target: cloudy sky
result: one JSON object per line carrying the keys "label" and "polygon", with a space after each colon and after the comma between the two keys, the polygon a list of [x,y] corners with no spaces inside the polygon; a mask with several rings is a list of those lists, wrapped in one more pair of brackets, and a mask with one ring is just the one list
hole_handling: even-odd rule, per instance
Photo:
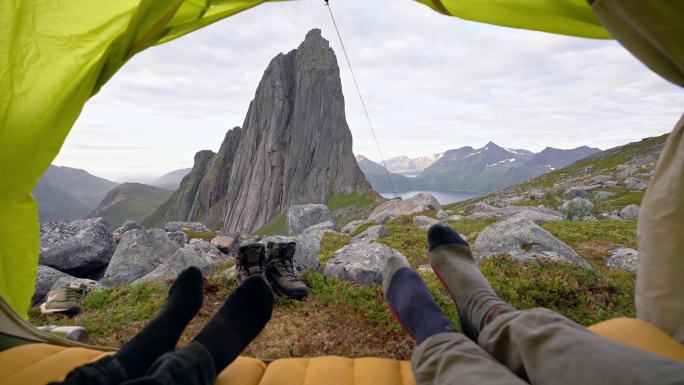
{"label": "cloudy sky", "polygon": [[[538,151],[547,146],[566,148],[588,145],[604,149],[670,131],[682,112],[684,92],[653,74],[615,42],[583,39],[484,25],[443,16],[416,2],[376,0],[333,0],[333,10],[347,47],[385,158],[401,155],[416,157],[467,145],[478,147],[491,140],[503,146]],[[330,20],[322,0],[303,1],[267,4],[247,11],[165,45],[149,49],[132,59],[96,96],[89,101],[54,164],[86,169],[96,175],[119,181],[145,181],[178,168],[191,167],[194,153],[203,149],[217,150],[226,130],[241,124],[263,71],[273,55],[296,48],[310,28],[320,28],[338,55],[346,104],[347,119],[354,138],[354,152],[375,159],[379,157]]]}

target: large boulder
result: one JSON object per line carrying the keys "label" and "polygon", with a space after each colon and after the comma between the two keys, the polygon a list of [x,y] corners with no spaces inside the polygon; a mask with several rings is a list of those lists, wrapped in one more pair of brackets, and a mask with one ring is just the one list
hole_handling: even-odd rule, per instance
{"label": "large boulder", "polygon": [[464,207],[464,211],[474,214],[479,213],[485,213],[495,211],[497,208],[491,205],[484,202],[475,202],[477,203],[470,204]]}
{"label": "large boulder", "polygon": [[334,255],[329,260],[325,268],[325,275],[365,285],[382,282],[382,271],[387,260],[393,255],[402,256],[399,252],[383,244],[362,242],[350,244],[336,251]]}
{"label": "large boulder", "polygon": [[287,212],[287,219],[288,233],[291,235],[301,234],[306,229],[314,225],[324,222],[333,222],[333,215],[326,205],[322,204],[306,204],[304,205],[295,205],[290,207]]}
{"label": "large boulder", "polygon": [[118,228],[113,231],[112,234],[116,242],[119,242],[121,238],[127,231],[135,229],[143,229],[144,227],[140,224],[137,222],[133,220],[126,220],[121,227]]}
{"label": "large boulder", "polygon": [[616,196],[616,194],[612,192],[608,191],[597,191],[594,196],[595,199],[600,200],[611,198]]}
{"label": "large boulder", "polygon": [[376,221],[380,218],[394,217],[402,215],[408,215],[430,210],[437,211],[442,210],[441,206],[435,197],[427,193],[419,193],[407,199],[393,199],[385,202],[378,206],[371,214],[368,219],[372,221]]}
{"label": "large boulder", "polygon": [[474,255],[478,258],[483,258],[499,254],[506,254],[516,260],[524,261],[539,258],[548,258],[566,261],[590,268],[589,264],[570,247],[530,220],[515,216],[503,221],[495,223],[484,229],[478,236],[473,248]]}
{"label": "large boulder", "polygon": [[384,225],[376,225],[368,228],[362,232],[351,239],[349,243],[371,242],[376,240],[381,237],[387,236],[388,233]]}
{"label": "large boulder", "polygon": [[125,232],[106,270],[102,281],[105,285],[114,286],[132,282],[148,274],[171,257],[180,247],[179,243],[168,236],[163,229],[138,229]]}
{"label": "large boulder", "polygon": [[114,252],[116,244],[105,219],[101,218],[91,218],[67,222],[48,222],[40,224],[40,240],[41,244],[39,264],[51,267],[69,274],[81,277],[88,276],[101,269],[108,264]]}
{"label": "large boulder", "polygon": [[369,222],[365,220],[354,220],[342,227],[341,232],[347,234],[352,234],[361,226]]}
{"label": "large boulder", "polygon": [[606,259],[606,265],[608,268],[625,271],[632,272],[636,272],[638,264],[638,253],[636,250],[629,248],[618,248],[620,249],[613,250],[612,254]]}
{"label": "large boulder", "polygon": [[34,288],[34,293],[32,299],[32,305],[35,305],[45,300],[47,294],[55,282],[61,278],[69,275],[48,266],[39,265],[37,271],[37,275]]}
{"label": "large boulder", "polygon": [[168,259],[149,273],[133,282],[134,285],[152,281],[163,281],[175,279],[180,272],[191,266],[199,268],[204,276],[207,277],[213,274],[217,263],[227,260],[227,256],[209,242],[201,239],[192,239],[188,244],[178,250]]}
{"label": "large boulder", "polygon": [[579,197],[574,198],[574,199],[567,201],[562,205],[561,209],[566,219],[573,221],[585,221],[592,220],[596,219],[596,211],[593,204],[589,200]]}
{"label": "large boulder", "polygon": [[635,204],[631,204],[621,209],[619,213],[619,217],[624,220],[634,220],[634,221],[638,220],[639,213],[640,209],[640,206]]}
{"label": "large boulder", "polygon": [[220,234],[211,239],[210,243],[220,251],[225,254],[229,254],[234,247],[237,236],[235,235],[224,234]]}
{"label": "large boulder", "polygon": [[645,181],[633,177],[629,177],[624,180],[624,184],[627,189],[633,190],[642,191],[646,189],[648,185]]}
{"label": "large boulder", "polygon": [[187,230],[198,232],[208,232],[211,230],[202,223],[200,222],[192,222],[172,221],[174,222],[169,222],[165,224],[164,229],[167,232],[174,232],[178,231]]}
{"label": "large boulder", "polygon": [[496,220],[506,219],[514,216],[523,217],[533,221],[536,223],[543,223],[555,221],[560,221],[564,219],[561,213],[555,210],[548,208],[525,206],[509,206],[501,208],[495,209],[491,211],[473,213],[472,217],[482,219],[498,219]]}

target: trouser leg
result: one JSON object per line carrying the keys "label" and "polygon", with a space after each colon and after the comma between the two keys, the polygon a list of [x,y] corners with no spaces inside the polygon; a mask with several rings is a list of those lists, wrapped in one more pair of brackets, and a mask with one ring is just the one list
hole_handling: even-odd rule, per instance
{"label": "trouser leg", "polygon": [[645,194],[639,215],[637,232],[639,256],[636,290],[636,309],[638,318],[653,324],[684,344],[684,278],[684,204],[684,117],[682,117],[669,137],[661,154],[656,172]]}
{"label": "trouser leg", "polygon": [[60,384],[63,385],[117,385],[123,383],[127,377],[126,372],[114,356],[107,356],[101,359],[73,369],[62,382],[54,382],[50,384],[55,385]]}
{"label": "trouser leg", "polygon": [[494,360],[490,355],[464,335],[460,333],[441,333],[428,338],[416,348],[412,356],[412,367],[417,385],[450,385],[454,384],[465,385],[472,384],[477,385],[526,384],[506,368]]}
{"label": "trouser leg", "polygon": [[559,314],[546,309],[536,309],[527,311],[516,311],[500,315],[483,329],[478,338],[478,344],[494,358],[514,373],[533,384],[586,384],[684,384],[684,364],[668,360],[644,351],[616,343],[599,336]]}
{"label": "trouser leg", "polygon": [[209,385],[213,384],[216,378],[217,374],[214,368],[213,358],[206,348],[197,342],[194,342],[175,352],[169,352],[157,359],[148,372],[146,376],[126,382],[123,385]]}

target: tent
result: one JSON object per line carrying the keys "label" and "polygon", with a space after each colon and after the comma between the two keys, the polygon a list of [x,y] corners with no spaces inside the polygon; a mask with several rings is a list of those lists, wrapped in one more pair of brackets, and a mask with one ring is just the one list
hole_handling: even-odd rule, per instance
{"label": "tent", "polygon": [[[15,312],[25,317],[33,291],[39,252],[38,213],[31,191],[57,154],[84,105],[131,57],[149,47],[167,42],[217,21],[266,2],[262,0],[109,0],[87,1],[41,0],[5,0],[0,3],[0,290],[2,307],[0,332],[28,341],[44,341],[53,344],[66,344],[25,328]],[[644,2],[625,0],[416,0],[443,14],[479,22],[589,38],[615,38],[646,65],[669,81],[684,87],[684,3],[661,0]],[[684,328],[681,324],[684,302],[678,294],[684,293],[684,280],[668,279],[675,272],[684,272],[684,189],[684,123],[680,122],[666,144],[657,173],[645,197],[639,224],[640,262],[637,286],[637,310],[641,318],[654,324],[680,340],[684,340]]]}

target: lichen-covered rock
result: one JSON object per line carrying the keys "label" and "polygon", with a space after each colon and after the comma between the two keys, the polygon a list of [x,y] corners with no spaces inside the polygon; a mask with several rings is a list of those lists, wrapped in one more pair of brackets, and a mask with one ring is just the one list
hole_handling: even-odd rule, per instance
{"label": "lichen-covered rock", "polygon": [[163,229],[138,229],[126,232],[119,243],[104,274],[103,283],[108,286],[115,286],[132,282],[149,273],[170,258],[180,247],[178,242],[170,238]]}
{"label": "lichen-covered rock", "polygon": [[37,274],[35,285],[34,294],[32,298],[32,306],[44,301],[48,292],[56,281],[63,277],[68,276],[69,275],[48,266],[38,265]]}
{"label": "lichen-covered rock", "polygon": [[506,206],[508,207],[498,208],[491,211],[475,213],[470,217],[482,219],[495,219],[499,220],[509,218],[515,216],[526,218],[540,224],[543,223],[555,221],[559,221],[564,219],[561,213],[553,209],[527,206]]}
{"label": "lichen-covered rock", "polygon": [[167,232],[167,236],[171,239],[175,241],[181,247],[188,243],[189,239],[188,234],[182,231],[174,231],[172,232]]}
{"label": "lichen-covered rock", "polygon": [[199,222],[192,222],[172,221],[174,222],[169,222],[165,224],[164,229],[167,232],[174,232],[178,231],[187,230],[198,232],[209,232],[210,230],[203,223]]}
{"label": "lichen-covered rock", "polygon": [[470,204],[465,207],[464,206],[464,211],[469,212],[473,214],[480,213],[486,213],[491,212],[496,210],[497,208],[486,203],[482,202],[475,202],[477,203]]}
{"label": "lichen-covered rock", "polygon": [[137,229],[143,229],[144,227],[140,224],[137,222],[133,220],[126,220],[121,227],[118,228],[113,231],[112,234],[116,242],[119,242],[124,233],[130,230]]}
{"label": "lichen-covered rock", "polygon": [[442,210],[441,210],[436,213],[436,218],[441,221],[445,221],[448,220],[449,216],[449,215],[446,211]]}
{"label": "lichen-covered rock", "polygon": [[345,234],[351,234],[355,232],[359,227],[369,222],[365,220],[354,220],[342,227],[341,232]]}
{"label": "lichen-covered rock", "polygon": [[639,212],[640,210],[640,206],[635,204],[631,204],[621,209],[619,213],[619,217],[625,220],[634,220],[634,221],[638,220]]}
{"label": "lichen-covered rock", "polygon": [[314,225],[325,222],[333,222],[333,215],[326,205],[322,204],[305,204],[303,205],[295,205],[290,207],[287,212],[287,220],[288,234],[293,235],[300,234],[306,229]]}
{"label": "lichen-covered rock", "polygon": [[440,223],[440,221],[436,219],[430,217],[424,216],[415,216],[413,219],[413,225],[419,228],[426,229],[432,226],[432,225]]}
{"label": "lichen-covered rock", "polygon": [[86,276],[102,268],[108,264],[114,252],[116,244],[105,219],[101,218],[91,218],[67,222],[48,222],[40,224],[40,240],[41,244],[39,264],[51,267],[69,274],[81,277]]}
{"label": "lichen-covered rock", "polygon": [[613,250],[611,255],[607,258],[605,262],[607,267],[613,269],[631,272],[636,272],[638,265],[638,253],[636,250],[629,248],[621,248]]}
{"label": "lichen-covered rock", "polygon": [[304,233],[315,231],[336,231],[336,227],[334,223],[331,221],[325,221],[327,222],[322,222],[311,226],[305,229],[303,232]]}
{"label": "lichen-covered rock", "polygon": [[407,199],[393,199],[385,202],[378,206],[371,214],[368,219],[372,221],[388,216],[392,216],[409,215],[428,210],[438,211],[443,209],[435,197],[427,193],[419,193]]}
{"label": "lichen-covered rock", "polygon": [[227,257],[208,241],[200,239],[192,239],[188,244],[178,250],[169,258],[149,273],[133,282],[134,285],[152,281],[163,281],[175,279],[180,272],[191,266],[195,266],[201,270],[203,276],[207,277],[213,274],[217,263],[227,260]]}
{"label": "lichen-covered rock", "polygon": [[325,268],[325,275],[365,285],[382,282],[382,271],[386,262],[391,256],[396,255],[405,258],[401,253],[382,244],[362,242],[350,244],[336,251],[334,255],[329,260]]}
{"label": "lichen-covered rock", "polygon": [[594,220],[596,215],[596,211],[593,204],[589,200],[579,197],[574,198],[574,199],[567,201],[562,205],[561,210],[564,215],[568,220],[575,221],[585,221]]}
{"label": "lichen-covered rock", "polygon": [[589,198],[589,195],[587,191],[587,186],[574,186],[566,190],[563,194],[563,198],[566,199],[571,200],[578,197],[580,198],[587,199]]}
{"label": "lichen-covered rock", "polygon": [[384,225],[376,225],[368,228],[362,232],[351,239],[349,243],[372,242],[379,238],[387,235],[388,233]]}
{"label": "lichen-covered rock", "polygon": [[633,177],[629,177],[624,180],[624,183],[625,187],[631,190],[643,191],[647,188],[648,184],[642,180]]}
{"label": "lichen-covered rock", "polygon": [[600,200],[611,198],[615,196],[616,194],[612,192],[606,191],[597,191],[594,196],[595,199]]}
{"label": "lichen-covered rock", "polygon": [[499,254],[506,254],[514,259],[523,261],[538,258],[548,258],[566,261],[590,268],[590,265],[569,246],[555,237],[550,233],[533,222],[524,218],[515,216],[503,221],[495,223],[484,229],[478,236],[473,248],[474,255],[478,258],[483,258]]}

